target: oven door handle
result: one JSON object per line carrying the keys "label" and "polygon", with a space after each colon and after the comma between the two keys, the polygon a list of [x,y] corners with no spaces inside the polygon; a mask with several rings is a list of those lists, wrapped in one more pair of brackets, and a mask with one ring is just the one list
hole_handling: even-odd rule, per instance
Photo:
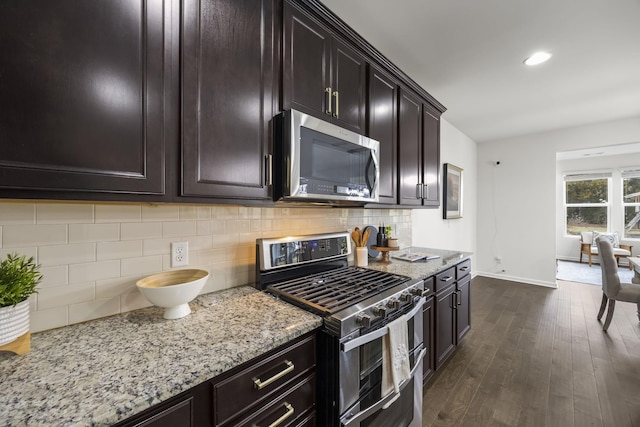
{"label": "oven door handle", "polygon": [[[399,387],[400,391],[396,393],[393,391],[374,404],[362,411],[346,419],[341,417],[341,427],[348,427],[352,425],[355,425],[372,414],[391,405],[400,395],[404,389],[411,381],[415,376],[417,370],[422,364],[422,360],[426,353],[426,348],[423,347],[415,361],[414,366],[410,373],[410,378],[401,383]],[[416,381],[422,381],[419,377]]]}
{"label": "oven door handle", "polygon": [[[382,337],[389,332],[389,328],[386,325],[372,332],[362,336],[353,339],[348,341],[341,344],[341,349],[343,352],[347,352],[370,342],[374,340]],[[421,297],[419,301],[416,305],[411,311],[406,314],[407,320],[409,320],[415,316],[423,307],[425,301],[425,297]]]}

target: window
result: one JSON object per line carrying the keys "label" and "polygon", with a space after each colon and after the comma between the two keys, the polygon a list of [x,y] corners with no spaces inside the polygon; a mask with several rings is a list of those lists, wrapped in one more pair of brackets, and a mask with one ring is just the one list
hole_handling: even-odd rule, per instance
{"label": "window", "polygon": [[622,200],[624,216],[624,238],[640,238],[640,170],[626,170],[622,172]]}
{"label": "window", "polygon": [[[569,175],[565,176],[565,220],[567,234],[579,235],[583,231],[607,231],[609,222],[609,206],[610,173],[602,173],[598,174],[591,174]],[[638,205],[640,208],[640,201]]]}

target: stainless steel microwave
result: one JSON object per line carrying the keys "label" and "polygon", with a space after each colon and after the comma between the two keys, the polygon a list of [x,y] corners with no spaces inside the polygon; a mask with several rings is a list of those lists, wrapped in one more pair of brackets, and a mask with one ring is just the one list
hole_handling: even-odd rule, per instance
{"label": "stainless steel microwave", "polygon": [[295,110],[287,110],[275,118],[275,169],[274,196],[276,200],[288,201],[327,202],[361,204],[379,201],[379,142],[375,140]]}

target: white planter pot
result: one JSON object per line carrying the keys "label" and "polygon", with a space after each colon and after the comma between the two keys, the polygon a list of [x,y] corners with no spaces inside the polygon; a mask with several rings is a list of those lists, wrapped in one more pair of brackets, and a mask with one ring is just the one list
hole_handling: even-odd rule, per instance
{"label": "white planter pot", "polygon": [[4,307],[0,308],[0,346],[11,342],[19,337],[29,331],[29,301],[26,300],[13,306]]}

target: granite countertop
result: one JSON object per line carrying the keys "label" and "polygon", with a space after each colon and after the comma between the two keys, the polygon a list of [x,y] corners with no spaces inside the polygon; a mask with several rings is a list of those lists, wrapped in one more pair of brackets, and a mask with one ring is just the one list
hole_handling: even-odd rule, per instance
{"label": "granite countertop", "polygon": [[405,252],[417,252],[438,255],[439,259],[425,260],[410,262],[391,258],[391,263],[385,264],[369,259],[368,268],[406,276],[416,279],[424,279],[457,264],[463,260],[469,258],[473,254],[469,252],[456,251],[419,247],[404,248],[396,252],[390,252],[391,256]]}
{"label": "granite countertop", "polygon": [[0,374],[2,389],[0,400],[0,418],[2,426],[43,425],[84,426],[91,425],[111,425],[195,386],[321,326],[322,319],[247,286],[199,296],[191,304],[192,314],[179,320],[166,320],[162,318],[163,309],[151,307],[115,316],[44,332],[32,334],[31,352],[21,357],[0,351]]}

